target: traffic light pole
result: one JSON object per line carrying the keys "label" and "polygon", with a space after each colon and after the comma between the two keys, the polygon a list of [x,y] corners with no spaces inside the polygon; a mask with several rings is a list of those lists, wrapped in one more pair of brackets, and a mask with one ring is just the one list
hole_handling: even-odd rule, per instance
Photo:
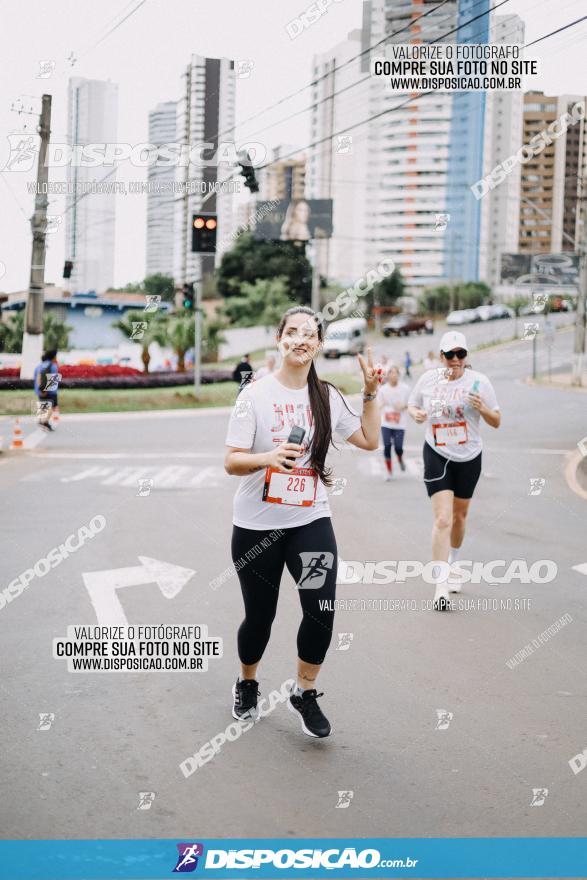
{"label": "traffic light pole", "polygon": [[586,321],[587,274],[587,180],[582,176],[579,182],[580,188],[580,196],[579,203],[582,220],[582,231],[580,251],[580,269],[579,288],[577,294],[577,298],[574,355],[572,377],[572,385],[581,386],[584,366],[585,353]]}
{"label": "traffic light pole", "polygon": [[46,168],[46,155],[50,134],[51,112],[51,95],[43,95],[39,128],[40,142],[37,171],[37,183],[34,212],[31,221],[33,239],[29,288],[25,314],[25,324],[23,340],[20,378],[29,379],[33,377],[35,367],[41,360],[43,344],[44,277],[46,246],[48,166]]}
{"label": "traffic light pole", "polygon": [[194,364],[194,392],[197,399],[201,386],[201,350],[202,328],[202,308],[201,304],[202,298],[202,284],[199,282],[194,285],[195,291],[194,311],[195,315]]}

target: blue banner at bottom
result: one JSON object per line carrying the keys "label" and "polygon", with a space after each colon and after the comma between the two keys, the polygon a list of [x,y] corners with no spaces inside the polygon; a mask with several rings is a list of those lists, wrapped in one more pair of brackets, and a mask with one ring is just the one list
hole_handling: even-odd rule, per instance
{"label": "blue banner at bottom", "polygon": [[126,840],[38,840],[0,841],[0,879],[9,880],[162,880],[184,874],[200,877],[235,878],[315,878],[325,876],[332,878],[370,877],[376,880],[391,878],[583,878],[587,877],[587,838],[493,838],[424,839],[420,838],[301,839],[281,838],[247,839],[208,839],[183,837],[178,839]]}

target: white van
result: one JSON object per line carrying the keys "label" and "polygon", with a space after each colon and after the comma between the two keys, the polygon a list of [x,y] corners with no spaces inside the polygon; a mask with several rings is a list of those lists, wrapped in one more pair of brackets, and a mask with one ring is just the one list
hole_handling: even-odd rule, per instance
{"label": "white van", "polygon": [[355,355],[364,351],[366,342],[367,322],[364,318],[348,318],[336,321],[330,324],[327,329],[323,346],[323,355],[328,358],[337,358],[345,354]]}

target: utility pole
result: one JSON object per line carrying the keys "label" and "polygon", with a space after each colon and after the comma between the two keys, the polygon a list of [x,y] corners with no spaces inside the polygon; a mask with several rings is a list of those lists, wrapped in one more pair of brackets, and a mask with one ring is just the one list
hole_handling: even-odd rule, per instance
{"label": "utility pole", "polygon": [[577,301],[572,384],[581,387],[585,354],[586,321],[587,270],[587,182],[583,173],[579,180],[579,198],[578,202],[582,227],[581,243],[579,248],[580,260],[580,269],[579,288],[577,294]]}
{"label": "utility pole", "polygon": [[39,125],[40,143],[37,172],[37,182],[34,213],[31,219],[32,234],[33,238],[29,288],[25,314],[25,329],[23,341],[20,378],[27,379],[32,378],[36,365],[40,362],[43,346],[44,275],[45,266],[48,189],[48,167],[46,167],[46,156],[50,135],[51,111],[51,96],[44,94],[42,98],[42,108]]}

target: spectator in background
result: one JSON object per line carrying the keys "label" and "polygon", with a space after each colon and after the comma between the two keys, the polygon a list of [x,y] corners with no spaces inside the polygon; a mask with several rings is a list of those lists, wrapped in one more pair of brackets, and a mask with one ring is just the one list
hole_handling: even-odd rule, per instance
{"label": "spectator in background", "polygon": [[255,374],[255,379],[257,380],[265,376],[274,372],[277,364],[277,356],[274,351],[270,351],[266,353],[265,361],[265,365],[260,368]]}
{"label": "spectator in background", "polygon": [[34,389],[38,399],[38,421],[40,426],[49,432],[54,430],[51,420],[59,417],[58,398],[58,392],[59,376],[56,350],[49,350],[42,355],[42,359],[34,371]]}
{"label": "spectator in background", "polygon": [[241,388],[249,381],[252,376],[252,367],[249,359],[250,355],[245,353],[242,360],[238,363],[233,372],[233,380],[239,384],[239,388]]}
{"label": "spectator in background", "polygon": [[427,356],[423,359],[423,366],[425,370],[435,369],[441,365],[435,355],[434,351],[429,351]]}
{"label": "spectator in background", "polygon": [[409,351],[406,351],[404,361],[404,370],[406,378],[411,378],[410,370],[412,365],[412,361],[411,356]]}

